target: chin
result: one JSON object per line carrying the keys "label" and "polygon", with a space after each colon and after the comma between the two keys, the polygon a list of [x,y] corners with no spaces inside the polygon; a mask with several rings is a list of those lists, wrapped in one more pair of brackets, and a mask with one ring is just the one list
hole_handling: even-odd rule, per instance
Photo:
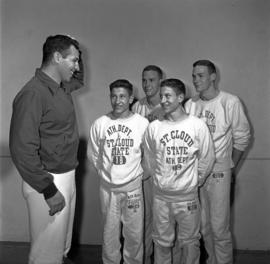
{"label": "chin", "polygon": [[67,78],[64,78],[63,81],[65,82],[69,82],[71,79],[71,77]]}
{"label": "chin", "polygon": [[113,111],[114,116],[115,115],[119,115],[118,116],[122,114],[122,112],[120,111]]}

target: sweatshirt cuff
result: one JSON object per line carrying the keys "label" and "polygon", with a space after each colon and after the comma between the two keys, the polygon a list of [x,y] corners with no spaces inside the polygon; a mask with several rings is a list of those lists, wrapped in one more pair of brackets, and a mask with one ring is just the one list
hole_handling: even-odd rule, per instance
{"label": "sweatshirt cuff", "polygon": [[58,190],[54,183],[52,182],[50,185],[45,188],[42,192],[44,196],[45,200],[46,200],[52,197],[56,194]]}

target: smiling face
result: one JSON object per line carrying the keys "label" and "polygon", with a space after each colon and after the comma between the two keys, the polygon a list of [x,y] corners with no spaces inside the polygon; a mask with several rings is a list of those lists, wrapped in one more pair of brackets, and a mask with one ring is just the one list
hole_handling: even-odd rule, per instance
{"label": "smiling face", "polygon": [[112,113],[115,117],[120,118],[118,117],[123,118],[127,117],[130,113],[129,107],[133,100],[133,97],[126,88],[120,87],[115,87],[117,88],[113,88],[110,94],[110,98],[112,107]]}
{"label": "smiling face", "polygon": [[210,89],[208,88],[213,87],[214,82],[216,78],[216,74],[214,73],[210,73],[207,66],[196,65],[193,69],[192,77],[194,86],[197,92],[201,94],[205,93]]}
{"label": "smiling face", "polygon": [[142,75],[142,86],[145,93],[146,97],[154,97],[160,90],[160,83],[161,79],[157,71],[149,70],[151,71],[144,71]]}
{"label": "smiling face", "polygon": [[166,115],[171,114],[175,112],[181,104],[181,103],[183,100],[183,94],[177,94],[174,89],[168,86],[163,86],[162,88],[161,86],[160,95],[161,105],[163,110]]}
{"label": "smiling face", "polygon": [[62,81],[70,81],[71,78],[74,73],[74,72],[79,70],[79,63],[78,65],[79,57],[79,52],[72,44],[69,49],[67,51],[67,55],[65,55],[65,56],[59,53],[59,58],[58,62],[59,68],[58,67],[61,80]]}

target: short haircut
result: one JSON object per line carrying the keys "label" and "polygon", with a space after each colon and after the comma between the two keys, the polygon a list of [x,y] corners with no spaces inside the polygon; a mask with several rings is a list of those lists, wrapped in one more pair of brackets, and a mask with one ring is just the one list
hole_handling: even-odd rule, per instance
{"label": "short haircut", "polygon": [[133,94],[133,86],[128,80],[124,79],[119,79],[115,81],[110,84],[109,89],[110,87],[110,91],[111,93],[114,88],[123,88],[127,90],[130,96],[131,95]]}
{"label": "short haircut", "polygon": [[214,63],[209,60],[199,60],[193,63],[193,67],[200,66],[204,66],[208,68],[208,72],[211,73],[209,74],[216,73],[216,68],[214,64]]}
{"label": "short haircut", "polygon": [[164,78],[163,77],[163,72],[160,67],[159,67],[155,65],[149,65],[145,67],[142,72],[143,73],[147,71],[153,71],[157,72],[160,79]]}
{"label": "short haircut", "polygon": [[68,54],[68,49],[73,45],[79,52],[80,50],[78,41],[66,35],[53,35],[55,36],[50,36],[48,37],[43,45],[43,52],[42,65],[45,65],[49,63],[52,58],[54,53],[57,52],[61,53],[61,55],[65,58]]}
{"label": "short haircut", "polygon": [[161,87],[165,87],[165,86],[169,87],[173,89],[177,95],[182,94],[186,95],[186,90],[185,85],[182,81],[178,79],[170,78],[171,79],[166,79],[162,81],[160,85]]}

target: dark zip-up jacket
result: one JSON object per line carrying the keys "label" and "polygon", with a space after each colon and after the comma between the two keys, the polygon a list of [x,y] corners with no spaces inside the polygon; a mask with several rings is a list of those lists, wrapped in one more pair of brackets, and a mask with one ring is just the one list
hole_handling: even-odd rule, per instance
{"label": "dark zip-up jacket", "polygon": [[22,178],[32,187],[39,192],[44,194],[45,200],[51,197],[58,191],[53,182],[53,176],[49,173],[63,173],[75,169],[78,163],[77,154],[79,138],[74,108],[71,92],[79,88],[83,85],[83,72],[78,72],[69,83],[64,83],[60,86],[40,69],[37,69],[35,75],[20,91],[16,96],[13,103],[13,111],[11,120],[9,145],[12,159]]}

